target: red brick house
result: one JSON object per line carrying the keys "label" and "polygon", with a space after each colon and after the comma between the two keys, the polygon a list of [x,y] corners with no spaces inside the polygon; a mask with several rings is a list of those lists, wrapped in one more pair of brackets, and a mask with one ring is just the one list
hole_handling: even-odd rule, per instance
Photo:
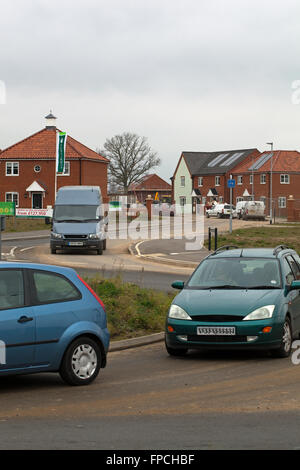
{"label": "red brick house", "polygon": [[128,194],[130,202],[133,203],[137,202],[144,203],[148,195],[151,195],[153,199],[162,202],[171,202],[172,196],[172,186],[156,174],[149,174],[144,177],[137,183],[133,184],[129,187]]}
{"label": "red brick house", "polygon": [[[47,123],[45,128],[0,152],[0,201],[14,201],[19,208],[45,208],[49,205],[53,205],[55,200],[55,176],[56,154],[56,143],[57,129],[55,123],[56,118],[50,113],[46,118]],[[104,157],[68,135],[66,145],[66,163],[64,175],[57,176],[57,190],[62,186],[77,185],[100,185],[104,202],[108,202],[107,197],[107,169],[109,161]]]}
{"label": "red brick house", "polygon": [[194,211],[196,203],[208,204],[213,200],[220,202],[229,202],[229,189],[226,183],[238,165],[244,162],[249,166],[261,153],[255,148],[246,149],[212,152],[182,152],[172,179],[173,191],[173,199],[175,203],[182,206],[186,206],[185,211],[189,211],[192,206]]}
{"label": "red brick house", "polygon": [[272,205],[276,215],[284,217],[287,215],[287,200],[291,194],[294,196],[296,208],[300,208],[300,153],[295,150],[291,151],[283,150],[276,150],[272,152],[268,151],[264,152],[250,163],[245,161],[240,163],[233,171],[233,177],[236,181],[236,185],[233,191],[233,202],[245,199],[244,193],[247,191],[252,199],[265,201],[267,215],[270,210],[270,200],[272,191]]}

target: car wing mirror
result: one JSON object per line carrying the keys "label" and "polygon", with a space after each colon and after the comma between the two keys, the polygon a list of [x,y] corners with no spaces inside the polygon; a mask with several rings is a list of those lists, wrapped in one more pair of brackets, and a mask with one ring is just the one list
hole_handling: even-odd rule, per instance
{"label": "car wing mirror", "polygon": [[171,286],[175,289],[179,289],[180,290],[184,288],[184,281],[177,281],[173,282]]}
{"label": "car wing mirror", "polygon": [[299,289],[300,291],[300,280],[294,280],[290,285],[290,290],[297,290]]}

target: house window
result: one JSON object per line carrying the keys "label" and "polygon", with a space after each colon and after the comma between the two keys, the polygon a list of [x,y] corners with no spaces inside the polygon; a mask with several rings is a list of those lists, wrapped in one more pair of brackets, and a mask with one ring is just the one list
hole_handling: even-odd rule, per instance
{"label": "house window", "polygon": [[185,187],[185,176],[182,176],[180,177],[181,187]]}
{"label": "house window", "polygon": [[57,175],[59,176],[70,176],[70,161],[65,161],[65,165],[64,172],[60,174]]}
{"label": "house window", "polygon": [[14,202],[17,207],[19,204],[19,194],[16,192],[9,192],[5,194],[5,201],[8,202]]}
{"label": "house window", "polygon": [[180,197],[180,205],[183,206],[186,204],[186,197]]}
{"label": "house window", "polygon": [[278,207],[281,208],[286,208],[286,197],[279,197],[278,200]]}
{"label": "house window", "polygon": [[244,200],[244,198],[242,197],[236,197],[236,203],[237,203]]}
{"label": "house window", "polygon": [[223,196],[219,196],[219,203],[223,203]]}
{"label": "house window", "polygon": [[243,183],[243,176],[239,175],[237,178],[237,183],[238,185],[242,185]]}
{"label": "house window", "polygon": [[6,176],[18,176],[19,174],[19,162],[6,162]]}
{"label": "house window", "polygon": [[281,174],[280,177],[280,183],[283,184],[289,184],[290,182],[290,175],[288,174]]}
{"label": "house window", "polygon": [[220,186],[221,177],[219,176],[215,176],[215,186]]}
{"label": "house window", "polygon": [[260,177],[260,184],[266,184],[266,174],[261,174]]}
{"label": "house window", "polygon": [[198,186],[203,186],[203,177],[198,177]]}
{"label": "house window", "polygon": [[249,177],[249,184],[252,185],[253,183],[253,175],[252,173]]}

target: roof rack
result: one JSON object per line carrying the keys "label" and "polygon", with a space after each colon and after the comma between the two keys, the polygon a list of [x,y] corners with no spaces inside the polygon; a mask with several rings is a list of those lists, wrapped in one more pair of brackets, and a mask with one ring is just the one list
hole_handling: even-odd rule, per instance
{"label": "roof rack", "polygon": [[218,248],[218,249],[214,251],[211,255],[214,255],[221,251],[225,251],[231,249],[238,249],[239,247],[235,245],[225,245]]}
{"label": "roof rack", "polygon": [[273,254],[277,256],[277,255],[281,250],[290,249],[287,245],[279,245],[275,247],[273,251]]}

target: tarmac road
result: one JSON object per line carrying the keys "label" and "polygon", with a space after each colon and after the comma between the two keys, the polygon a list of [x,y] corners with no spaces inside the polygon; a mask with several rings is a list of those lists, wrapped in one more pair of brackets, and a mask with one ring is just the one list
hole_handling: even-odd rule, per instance
{"label": "tarmac road", "polygon": [[92,385],[85,387],[71,387],[64,385],[56,374],[43,374],[0,379],[1,408],[0,417],[1,449],[144,449],[148,450],[155,449],[293,449],[300,448],[299,424],[300,410],[299,366],[293,365],[289,359],[275,360],[270,358],[267,353],[233,352],[190,352],[185,358],[171,358],[166,353],[162,342],[150,346],[110,353],[107,366]]}

